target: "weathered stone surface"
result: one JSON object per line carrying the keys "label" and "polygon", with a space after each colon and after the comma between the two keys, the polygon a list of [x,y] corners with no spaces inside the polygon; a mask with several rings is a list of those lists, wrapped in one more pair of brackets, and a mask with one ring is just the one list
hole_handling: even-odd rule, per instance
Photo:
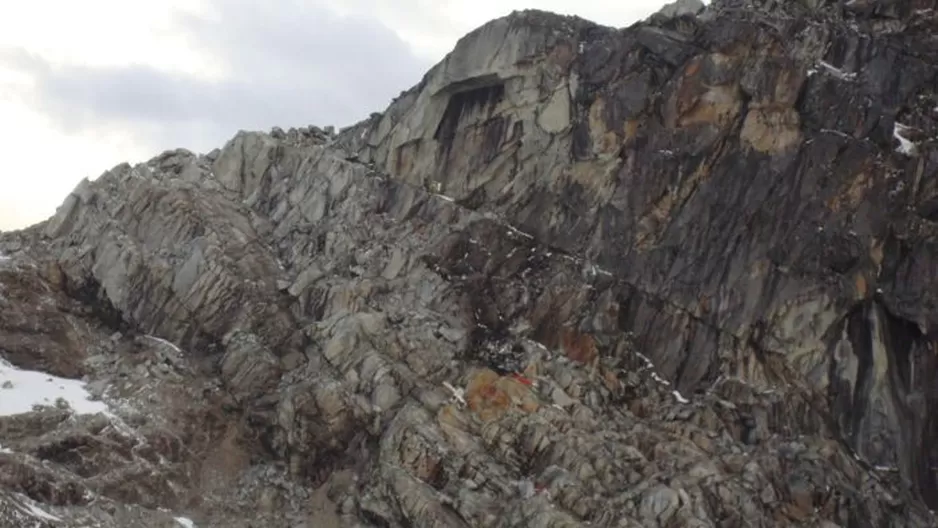
{"label": "weathered stone surface", "polygon": [[677,0],[664,6],[656,13],[659,15],[670,18],[688,15],[697,15],[706,8],[705,4],[700,0]]}
{"label": "weathered stone surface", "polygon": [[[0,419],[0,523],[45,522],[58,526],[165,526],[186,515],[198,526],[935,526],[938,397],[935,371],[938,169],[938,25],[933,2],[871,2],[866,10],[833,2],[715,1],[696,17],[674,12],[620,31],[542,12],[524,11],[490,23],[463,38],[452,53],[386,110],[337,134],[314,128],[238,134],[223,148],[203,157],[180,149],[80,184],[52,219],[30,230],[0,237],[0,352],[15,365],[85,380],[112,409],[108,415],[76,416],[66,409],[45,409]],[[30,504],[60,520],[39,519]]]}

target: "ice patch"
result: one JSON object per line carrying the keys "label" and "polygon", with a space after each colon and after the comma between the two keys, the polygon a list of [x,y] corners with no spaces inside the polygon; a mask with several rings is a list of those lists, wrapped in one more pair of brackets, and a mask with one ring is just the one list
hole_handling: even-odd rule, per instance
{"label": "ice patch", "polygon": [[898,140],[900,144],[896,151],[902,154],[913,156],[917,151],[916,145],[911,141],[904,137],[902,134],[910,130],[910,128],[897,122],[894,125],[893,137]]}
{"label": "ice patch", "polygon": [[87,414],[106,413],[108,409],[104,402],[91,400],[91,396],[81,381],[62,378],[36,371],[20,370],[4,360],[0,359],[0,416],[7,416],[31,412],[35,405],[54,406],[59,399],[66,401],[71,409],[78,414]]}
{"label": "ice patch", "polygon": [[197,528],[193,521],[185,517],[175,517],[174,519],[181,527],[186,528]]}

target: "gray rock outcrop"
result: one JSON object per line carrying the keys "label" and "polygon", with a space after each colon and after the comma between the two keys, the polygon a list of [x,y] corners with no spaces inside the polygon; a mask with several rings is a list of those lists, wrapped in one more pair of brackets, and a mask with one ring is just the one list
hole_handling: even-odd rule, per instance
{"label": "gray rock outcrop", "polygon": [[676,0],[664,6],[655,14],[668,18],[673,18],[687,15],[696,16],[706,9],[706,5],[700,0]]}
{"label": "gray rock outcrop", "polygon": [[0,238],[0,356],[19,368],[84,380],[112,411],[85,415],[53,406],[0,419],[0,523],[44,522],[52,526],[171,526],[183,517],[204,526],[617,526],[937,526],[938,402],[935,339],[938,334],[938,22],[934,0],[891,3],[859,15],[832,2],[790,3],[713,1],[703,16],[659,16],[621,31],[538,11],[517,12],[477,29],[384,112],[336,134],[318,129],[239,133],[221,149],[204,156],[176,149],[137,166],[124,164],[78,186],[49,221]]}

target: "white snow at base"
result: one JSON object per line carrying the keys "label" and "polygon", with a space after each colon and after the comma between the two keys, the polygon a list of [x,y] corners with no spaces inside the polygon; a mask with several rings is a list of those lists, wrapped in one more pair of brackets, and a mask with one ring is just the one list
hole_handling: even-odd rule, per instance
{"label": "white snow at base", "polygon": [[175,521],[184,528],[197,528],[193,521],[185,517],[175,517]]}
{"label": "white snow at base", "polygon": [[675,397],[678,402],[683,404],[690,403],[690,401],[683,396],[679,391],[675,390],[671,392]]}
{"label": "white snow at base", "polygon": [[12,453],[12,451],[11,450],[0,445],[0,453]]}
{"label": "white snow at base", "polygon": [[902,134],[910,129],[910,128],[897,122],[894,125],[893,137],[901,143],[897,148],[897,152],[907,155],[913,155],[917,152],[916,146],[913,142],[904,137]]}
{"label": "white snow at base", "polygon": [[79,380],[66,379],[35,371],[21,370],[0,358],[0,416],[15,415],[32,411],[34,405],[54,406],[59,398],[65,400],[73,411],[79,414],[93,414],[101,412],[107,412],[108,408],[104,402],[91,400],[91,395],[85,388],[85,384]]}

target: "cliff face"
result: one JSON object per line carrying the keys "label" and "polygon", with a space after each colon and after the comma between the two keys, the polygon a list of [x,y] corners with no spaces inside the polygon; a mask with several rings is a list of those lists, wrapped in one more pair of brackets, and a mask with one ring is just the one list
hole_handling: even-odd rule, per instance
{"label": "cliff face", "polygon": [[[585,257],[616,280],[610,291],[620,311],[616,331],[632,331],[664,375],[688,393],[711,385],[721,377],[738,377],[768,389],[787,376],[772,367],[775,356],[826,400],[825,409],[845,439],[871,463],[898,464],[919,491],[937,501],[932,474],[914,474],[929,465],[933,408],[933,342],[938,333],[934,205],[938,202],[938,104],[933,2],[898,2],[869,8],[870,18],[844,17],[830,7],[791,5],[759,10],[722,2],[700,19],[673,19],[617,31],[574,20],[559,23],[537,12],[491,23],[465,38],[454,53],[368,127],[355,151],[394,178],[437,191],[474,210],[491,211],[558,252]],[[582,313],[571,324],[591,334],[607,334]],[[550,325],[537,334],[546,343],[557,342],[560,325]]]}
{"label": "cliff face", "polygon": [[512,13],[465,36],[450,55],[380,115],[334,135],[311,129],[239,134],[223,148],[204,156],[173,150],[136,167],[123,165],[77,188],[49,222],[0,239],[0,351],[12,367],[84,379],[110,410],[95,415],[57,408],[0,417],[0,516],[60,525],[157,526],[193,521],[199,526],[914,526],[935,526],[938,413],[938,9],[935,1],[826,3],[725,0],[695,15],[661,16],[622,30],[535,11]]}

